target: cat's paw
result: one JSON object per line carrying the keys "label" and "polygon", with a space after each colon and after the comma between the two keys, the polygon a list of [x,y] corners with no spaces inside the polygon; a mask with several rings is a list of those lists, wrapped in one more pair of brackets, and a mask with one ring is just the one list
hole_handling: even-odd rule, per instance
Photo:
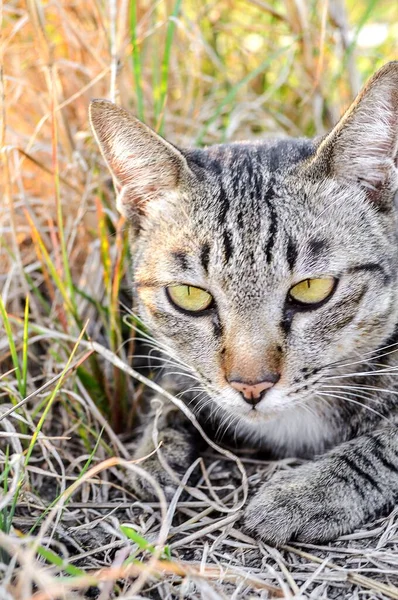
{"label": "cat's paw", "polygon": [[251,535],[275,546],[280,546],[292,540],[310,543],[329,541],[351,531],[363,522],[365,515],[364,507],[354,489],[346,485],[330,465],[321,461],[301,466],[291,471],[279,473],[263,486],[250,502],[245,512],[244,527]]}
{"label": "cat's paw", "polygon": [[[161,445],[155,454],[152,436],[152,426],[148,427],[141,439],[135,454],[135,458],[147,457],[138,465],[143,469],[159,484],[165,495],[167,500],[171,500],[178,486],[186,471],[196,458],[198,446],[194,441],[191,432],[185,423],[184,428],[177,419],[180,415],[176,414],[174,420],[173,427],[167,425],[167,421],[164,422],[165,427],[159,431],[158,441]],[[158,495],[150,480],[134,472],[130,477],[130,485],[137,496],[144,500],[160,501]],[[174,477],[164,468],[159,459],[158,452],[161,453],[170,470],[174,473]]]}
{"label": "cat's paw", "polygon": [[156,491],[155,487],[151,482],[150,478],[154,479],[156,483],[160,486],[168,502],[173,498],[178,486],[177,483],[162,466],[156,455],[153,455],[141,463],[139,463],[139,467],[146,471],[150,477],[149,479],[136,472],[131,473],[129,477],[129,483],[132,490],[141,500],[148,501],[159,501],[159,496]]}

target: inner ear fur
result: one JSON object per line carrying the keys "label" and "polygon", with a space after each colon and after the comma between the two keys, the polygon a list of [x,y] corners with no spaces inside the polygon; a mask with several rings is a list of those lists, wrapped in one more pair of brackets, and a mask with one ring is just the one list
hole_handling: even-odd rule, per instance
{"label": "inner ear fur", "polygon": [[91,125],[97,142],[104,158],[115,179],[120,192],[118,198],[118,210],[128,218],[147,212],[148,204],[171,192],[177,192],[190,172],[186,159],[179,150],[124,109],[109,101],[100,99],[91,102],[89,111]]}
{"label": "inner ear fur", "polygon": [[326,172],[331,176],[346,183],[359,183],[376,202],[384,191],[393,191],[397,184],[398,120],[398,60],[386,64],[371,78],[335,127],[322,141],[310,163],[309,168],[318,172]]}

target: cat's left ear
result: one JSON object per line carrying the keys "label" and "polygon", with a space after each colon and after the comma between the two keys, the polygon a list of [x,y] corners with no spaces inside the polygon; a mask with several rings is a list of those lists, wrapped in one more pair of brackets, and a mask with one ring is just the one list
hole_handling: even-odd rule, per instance
{"label": "cat's left ear", "polygon": [[106,100],[93,100],[90,105],[90,121],[96,139],[103,155],[115,179],[120,192],[117,201],[117,207],[120,212],[136,224],[138,219],[147,213],[151,203],[162,198],[169,197],[173,193],[178,193],[186,180],[192,174],[182,153],[175,147],[124,109]]}
{"label": "cat's left ear", "polygon": [[395,191],[398,179],[397,165],[398,153],[398,60],[386,64],[372,77],[336,126],[320,144],[315,155],[310,164],[318,172],[322,171],[343,182],[359,183],[367,192],[370,198],[376,202],[382,202],[386,193]]}

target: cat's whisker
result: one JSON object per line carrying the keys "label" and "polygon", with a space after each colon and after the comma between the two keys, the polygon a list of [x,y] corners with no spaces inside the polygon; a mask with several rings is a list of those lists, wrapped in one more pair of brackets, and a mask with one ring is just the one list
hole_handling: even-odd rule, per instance
{"label": "cat's whisker", "polygon": [[384,369],[381,369],[373,371],[363,371],[348,373],[349,374],[331,375],[333,376],[328,375],[323,377],[323,380],[339,379],[346,378],[364,377],[373,376],[371,377],[377,376],[398,375],[398,366],[396,367],[388,367]]}
{"label": "cat's whisker", "polygon": [[[191,378],[195,376],[197,381],[200,382],[200,376],[193,367],[182,361],[176,356],[172,353],[171,349],[167,349],[167,355],[165,358],[164,354],[166,351],[156,345],[151,343],[144,340],[147,345],[152,346],[151,352],[155,350],[159,352],[161,356],[152,356],[150,360],[156,360],[163,363],[165,365],[169,365],[177,367],[185,372],[183,373],[179,373],[182,377],[185,373],[186,376]],[[145,358],[145,355],[135,355],[135,357]],[[163,367],[166,369],[166,366]]]}
{"label": "cat's whisker", "polygon": [[320,395],[319,393],[316,393],[315,396],[317,399],[321,401],[325,406],[326,403],[327,408],[330,409],[333,405],[333,399],[328,397],[324,395]]}
{"label": "cat's whisker", "polygon": [[352,403],[361,407],[376,415],[382,419],[387,421],[388,423],[393,424],[393,422],[384,415],[371,407],[367,406],[367,405],[353,399],[345,396],[332,393],[324,393],[318,390],[317,395],[340,399],[347,402]]}
{"label": "cat's whisker", "polygon": [[198,413],[200,413],[210,405],[212,404],[212,400],[207,396],[205,397],[200,399],[197,407]]}
{"label": "cat's whisker", "polygon": [[135,325],[129,322],[127,324],[129,328],[138,334],[134,339],[136,339],[147,343],[151,343],[155,345],[160,348],[163,345],[165,350],[166,348],[164,344],[163,344],[148,333],[144,331]]}
{"label": "cat's whisker", "polygon": [[312,406],[308,404],[308,399],[302,399],[304,400],[299,400],[296,404],[296,406],[300,406],[299,407],[304,409],[307,412],[313,416],[318,416],[316,411]]}
{"label": "cat's whisker", "polygon": [[186,403],[188,407],[194,406],[194,410],[200,412],[207,406],[212,402],[208,395],[201,390],[197,390],[198,392],[195,396],[186,401]]}
{"label": "cat's whisker", "polygon": [[166,353],[169,357],[174,359],[177,362],[186,368],[191,369],[191,366],[176,355],[171,348],[163,345],[161,346],[158,344],[143,338],[136,337],[135,339],[144,343],[153,350],[155,350],[162,354]]}
{"label": "cat's whisker", "polygon": [[339,386],[326,386],[329,388],[340,389],[344,389],[357,390],[361,391],[366,390],[387,393],[395,395],[398,395],[398,391],[390,389],[391,388],[383,388],[367,386],[363,386],[359,385],[355,386],[350,386],[343,385]]}
{"label": "cat's whisker", "polygon": [[348,389],[348,391],[355,391],[364,392],[364,397],[372,398],[373,397],[371,393],[365,390],[366,391],[360,390],[355,389],[357,388],[347,388],[346,386],[337,386],[339,385],[334,386],[330,386],[326,385],[327,386],[320,386],[320,388],[318,389],[325,390],[332,390],[330,391],[336,390],[340,390],[345,391]]}
{"label": "cat's whisker", "polygon": [[[380,403],[381,401],[380,399],[376,398],[367,392],[363,393],[359,393],[355,391],[348,391],[344,389],[341,392],[351,397],[358,398],[360,398],[366,401],[368,401],[376,403]],[[333,393],[337,393],[342,388],[336,387],[331,388],[327,387],[322,387],[321,390],[325,390],[327,392],[331,391]]]}
{"label": "cat's whisker", "polygon": [[[392,343],[361,354],[359,352],[355,352],[357,358],[361,358],[361,362],[370,362],[379,358],[393,353],[398,351],[398,342]],[[347,366],[351,364],[357,364],[357,361],[351,362],[344,362],[348,358],[337,360],[322,366],[321,369],[330,368],[336,366],[342,367]],[[396,348],[390,352],[383,353],[384,350],[388,350],[392,348]],[[370,355],[377,354],[374,356]],[[370,357],[371,358],[365,358]]]}
{"label": "cat's whisker", "polygon": [[[362,358],[359,360],[347,362],[344,362],[345,359],[338,360],[327,364],[322,366],[321,369],[329,369],[335,367],[343,368],[352,365],[364,363],[370,363],[375,364],[371,362],[385,356],[398,352],[398,347],[390,352],[381,353],[369,358]],[[392,346],[398,346],[398,344],[393,344],[385,347],[386,349]],[[373,353],[384,349],[382,348],[371,352]],[[372,353],[366,353],[361,356],[364,357]],[[359,357],[362,355],[358,355]]]}
{"label": "cat's whisker", "polygon": [[232,415],[228,414],[226,414],[219,422],[215,435],[216,439],[219,439],[223,437],[224,433],[221,433],[221,431],[224,426],[232,417]]}
{"label": "cat's whisker", "polygon": [[[188,373],[194,372],[194,369],[183,363],[173,356],[170,356],[170,354],[165,355],[164,351],[162,351],[156,348],[151,350],[148,354],[136,354],[132,355],[133,359],[139,358],[143,359],[147,359],[148,364],[144,366],[152,367],[159,366],[157,365],[153,365],[154,362],[163,364],[161,365],[165,367],[170,366],[174,366]],[[158,356],[154,353],[155,351],[160,354]]]}
{"label": "cat's whisker", "polygon": [[168,369],[173,368],[174,368],[178,369],[181,375],[184,374],[191,377],[195,375],[197,380],[199,381],[199,377],[195,374],[193,370],[184,368],[184,366],[174,361],[166,359],[159,359],[162,364],[158,365],[152,365],[152,368],[161,368],[165,369],[166,373],[169,373]]}
{"label": "cat's whisker", "polygon": [[[142,341],[148,344],[152,344],[156,348],[164,351],[174,357],[175,356],[173,350],[166,344],[156,339],[148,333],[144,331],[135,325],[129,322],[125,323],[134,331],[140,334],[135,339]],[[123,307],[129,315],[134,317],[140,323],[145,327],[147,327],[138,316],[130,309],[123,304],[122,305]],[[188,369],[190,366],[178,357],[178,361],[185,365]]]}
{"label": "cat's whisker", "polygon": [[[172,367],[181,369],[177,372],[174,372],[179,374],[179,375],[188,377],[192,379],[194,375],[192,371],[184,370],[183,371],[183,367],[179,364],[172,361],[165,360],[162,364],[158,365],[149,364],[141,365],[136,365],[135,368],[138,369],[145,369],[149,368],[154,371],[155,370],[157,371],[164,370],[168,373],[171,373],[167,369]],[[146,355],[134,355],[137,357],[146,358]],[[198,378],[195,379],[199,382]]]}
{"label": "cat's whisker", "polygon": [[[181,364],[177,362],[163,356],[154,356],[149,353],[147,354],[136,354],[132,355],[132,358],[136,359],[140,358],[145,359],[149,359],[149,361],[156,361],[161,362],[165,364],[170,364],[174,366],[181,366]],[[159,367],[159,365],[154,365],[154,367]],[[153,365],[149,364],[149,368]]]}
{"label": "cat's whisker", "polygon": [[195,386],[185,389],[177,394],[174,395],[178,398],[181,397],[183,397],[184,394],[185,395],[194,391],[202,391],[203,393],[203,387],[198,386]]}
{"label": "cat's whisker", "polygon": [[227,433],[231,426],[232,427],[238,417],[238,415],[234,414],[229,415],[231,416],[225,418],[224,423],[225,425],[220,432],[221,437],[224,437]]}
{"label": "cat's whisker", "polygon": [[178,371],[167,371],[167,375],[178,375],[176,376],[186,377],[200,383],[200,381],[196,375],[184,372]]}
{"label": "cat's whisker", "polygon": [[364,353],[364,355],[368,354],[372,354],[376,352],[385,350],[390,348],[396,346],[398,347],[398,342],[394,342],[394,343],[387,345],[383,347],[378,348],[375,350]]}
{"label": "cat's whisker", "polygon": [[378,359],[392,354],[398,352],[398,348],[395,348],[395,349],[388,352],[385,352],[377,355],[373,357],[345,363],[337,361],[334,363],[330,363],[327,367],[333,366],[344,367],[357,364],[366,363],[370,363],[373,361]]}
{"label": "cat's whisker", "polygon": [[175,395],[176,398],[181,398],[185,395],[189,394],[193,392],[200,391],[204,391],[202,390],[204,389],[199,386],[194,386],[187,388],[176,394]]}
{"label": "cat's whisker", "polygon": [[[170,357],[182,364],[189,367],[186,363],[173,353],[172,349],[171,349],[165,345],[161,346],[159,342],[153,338],[147,337],[134,336],[127,339],[123,341],[120,345],[118,349],[120,349],[132,341],[144,342],[143,343],[152,349],[148,352],[148,357],[152,352],[157,351],[160,353],[167,353],[168,357]],[[147,355],[139,355],[133,354],[134,357],[140,357],[145,358]],[[142,331],[136,328],[135,331],[142,333]]]}
{"label": "cat's whisker", "polygon": [[238,443],[237,434],[239,425],[241,424],[242,420],[243,420],[241,416],[237,416],[237,418],[234,433],[233,437],[235,445],[239,444]]}
{"label": "cat's whisker", "polygon": [[234,422],[237,417],[237,415],[233,414],[226,414],[224,420],[221,420],[219,426],[216,431],[216,437],[220,438],[220,439],[224,437],[226,434],[229,428]]}
{"label": "cat's whisker", "polygon": [[241,418],[237,415],[233,415],[233,417],[230,421],[227,428],[225,430],[222,435],[224,436],[228,434],[228,432],[233,426],[235,423],[235,435],[236,433],[236,424],[239,423],[240,419]]}
{"label": "cat's whisker", "polygon": [[223,411],[223,407],[217,404],[216,404],[213,409],[214,410],[211,410],[209,415],[207,419],[206,418],[206,422],[211,421],[216,421],[216,417],[218,413]]}
{"label": "cat's whisker", "polygon": [[[202,400],[206,400],[206,395],[204,399],[204,394],[203,390],[199,390],[199,393],[188,401],[187,404],[189,407],[192,403],[197,402],[197,404],[202,406],[202,405],[206,403]],[[198,399],[199,397],[199,401]]]}

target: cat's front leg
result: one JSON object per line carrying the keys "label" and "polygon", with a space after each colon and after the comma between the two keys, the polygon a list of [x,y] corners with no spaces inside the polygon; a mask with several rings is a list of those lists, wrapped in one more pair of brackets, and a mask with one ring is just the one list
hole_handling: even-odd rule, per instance
{"label": "cat's front leg", "polygon": [[393,425],[378,431],[360,437],[341,445],[313,462],[301,466],[289,472],[280,472],[262,487],[247,507],[245,517],[245,528],[255,536],[274,545],[281,545],[290,540],[306,542],[323,542],[334,539],[343,534],[350,533],[357,527],[394,505],[398,499],[398,429]]}
{"label": "cat's front leg", "polygon": [[[160,451],[164,459],[180,480],[198,455],[202,445],[199,435],[193,426],[181,411],[169,402],[163,405],[162,413],[156,418],[154,412],[148,415],[144,429],[133,458],[137,459],[149,456],[140,464],[161,486],[167,499],[171,499],[176,489],[178,484],[165,469],[158,458]],[[148,480],[133,474],[131,478],[132,487],[139,497],[146,500],[157,500],[155,490]],[[155,452],[154,436],[155,420],[156,419],[156,440],[159,447],[158,452]]]}

